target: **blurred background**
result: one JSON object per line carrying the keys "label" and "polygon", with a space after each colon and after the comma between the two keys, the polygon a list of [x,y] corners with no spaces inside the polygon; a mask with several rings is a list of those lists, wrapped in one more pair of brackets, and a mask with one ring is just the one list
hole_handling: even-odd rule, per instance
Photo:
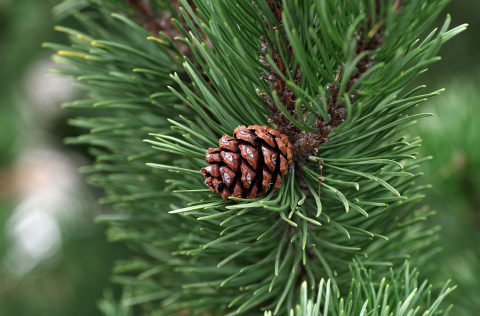
{"label": "blurred background", "polygon": [[[72,82],[65,78],[44,76],[53,65],[50,59],[52,52],[41,48],[41,42],[65,42],[63,35],[52,31],[55,22],[50,9],[61,0],[0,0],[0,315],[100,315],[96,305],[106,287],[118,292],[108,281],[114,260],[123,257],[126,252],[122,245],[105,243],[104,227],[94,224],[94,218],[100,212],[95,202],[100,193],[85,184],[85,178],[77,173],[77,168],[90,162],[85,147],[62,145],[62,139],[80,133],[65,123],[68,118],[77,116],[74,110],[60,110],[60,104],[75,97],[77,91],[72,90]],[[453,0],[435,26],[440,26],[447,12],[452,15],[452,26],[469,23],[469,29],[448,43],[441,51],[442,61],[434,65],[417,83],[427,83],[429,91],[446,88],[443,94],[423,104],[421,111],[435,113],[434,117],[423,120],[409,131],[412,135],[421,135],[425,142],[420,150],[422,155],[435,157],[432,162],[423,165],[425,175],[421,181],[434,186],[428,192],[425,202],[438,213],[430,221],[443,227],[438,245],[443,250],[431,261],[431,267],[441,272],[429,276],[430,281],[439,284],[450,278],[458,287],[450,299],[456,306],[455,315],[480,315],[480,203],[480,133],[476,124],[480,118],[480,90],[477,86],[480,82],[480,60],[477,56],[480,30],[480,1]],[[62,25],[74,25],[74,21],[62,20]]]}
{"label": "blurred background", "polygon": [[[61,0],[0,0],[0,267],[0,316],[46,315],[51,316],[78,315],[101,315],[96,306],[106,288],[119,291],[108,282],[114,260],[122,257],[125,250],[122,245],[106,243],[103,227],[95,224],[94,219],[99,212],[95,201],[101,193],[86,184],[86,179],[77,172],[78,167],[90,163],[86,148],[78,146],[66,146],[61,143],[65,137],[80,133],[66,124],[67,118],[80,115],[72,111],[60,110],[60,104],[75,97],[76,91],[72,89],[72,83],[68,78],[46,76],[46,72],[55,65],[51,60],[52,51],[41,48],[42,42],[66,42],[65,37],[52,29],[56,23],[50,11]],[[62,20],[63,25],[71,25],[74,21]]]}

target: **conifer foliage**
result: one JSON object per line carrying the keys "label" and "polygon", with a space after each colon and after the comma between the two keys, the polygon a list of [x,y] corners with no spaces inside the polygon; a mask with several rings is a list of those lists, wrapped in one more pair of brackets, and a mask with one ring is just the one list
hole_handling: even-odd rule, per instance
{"label": "conifer foliage", "polygon": [[[125,286],[120,306],[108,297],[99,306],[108,315],[148,314],[163,315],[434,315],[446,311],[441,303],[452,288],[433,290],[415,271],[435,250],[436,228],[428,225],[427,217],[433,214],[420,207],[425,188],[415,184],[423,158],[415,155],[421,139],[403,135],[405,127],[430,114],[412,114],[411,108],[440,91],[424,93],[424,85],[409,91],[404,89],[432,63],[439,59],[436,55],[442,44],[464,29],[465,25],[449,30],[449,17],[438,31],[426,32],[447,1],[437,0],[350,0],[340,1],[208,0],[178,1],[150,0],[67,0],[56,8],[58,14],[73,14],[82,25],[82,31],[61,27],[57,28],[68,35],[72,45],[44,44],[57,51],[55,61],[69,66],[54,71],[75,77],[86,97],[64,106],[85,109],[85,116],[70,122],[89,131],[67,142],[89,144],[97,162],[82,170],[91,174],[91,182],[105,189],[105,196],[100,202],[114,205],[115,215],[101,216],[98,221],[109,225],[108,239],[128,243],[138,255],[116,265],[113,280]],[[211,161],[213,155],[221,156],[221,161]]]}

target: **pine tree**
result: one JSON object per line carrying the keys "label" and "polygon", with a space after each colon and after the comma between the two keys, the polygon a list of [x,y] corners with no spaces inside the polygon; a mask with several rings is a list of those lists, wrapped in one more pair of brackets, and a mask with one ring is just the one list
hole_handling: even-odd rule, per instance
{"label": "pine tree", "polygon": [[[427,223],[432,213],[421,206],[426,186],[415,185],[422,164],[430,158],[416,156],[421,139],[405,135],[405,128],[430,114],[413,114],[412,108],[441,91],[423,92],[425,85],[411,89],[411,82],[440,57],[435,57],[442,44],[466,28],[462,26],[449,30],[449,16],[440,29],[425,33],[448,1],[436,0],[255,1],[245,0],[229,1],[67,0],[56,8],[57,14],[73,14],[84,31],[58,26],[58,30],[67,33],[72,45],[44,44],[57,51],[54,59],[65,66],[54,72],[75,77],[86,98],[65,104],[66,108],[85,109],[85,116],[70,121],[89,132],[66,142],[72,144],[89,144],[96,163],[81,170],[91,174],[90,181],[106,191],[99,203],[112,204],[116,212],[99,217],[98,222],[109,225],[108,240],[127,243],[138,255],[116,265],[112,280],[123,285],[124,291],[120,306],[108,295],[99,306],[106,315],[327,315],[426,315],[447,314],[450,308],[442,303],[453,287],[434,288],[417,272],[435,251],[436,229]],[[291,152],[291,165],[276,161],[289,160],[286,148]],[[246,126],[244,134],[233,132],[239,126]],[[209,160],[212,154],[223,157],[217,161]],[[272,173],[281,180],[271,181]],[[230,182],[232,178],[239,191]]]}

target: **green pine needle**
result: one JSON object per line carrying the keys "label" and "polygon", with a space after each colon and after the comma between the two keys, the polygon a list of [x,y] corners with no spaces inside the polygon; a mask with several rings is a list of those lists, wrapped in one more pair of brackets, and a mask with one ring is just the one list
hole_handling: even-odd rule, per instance
{"label": "green pine needle", "polygon": [[[445,42],[463,30],[464,26],[448,30],[450,17],[440,29],[419,40],[447,2],[430,0],[414,1],[391,1],[381,2],[377,13],[374,0],[325,1],[282,1],[281,24],[264,1],[195,1],[196,9],[187,0],[179,0],[183,7],[177,11],[168,0],[149,1],[155,14],[168,10],[183,37],[169,38],[166,29],[156,37],[135,21],[136,12],[123,1],[67,0],[55,9],[60,15],[71,14],[78,20],[83,32],[61,26],[56,29],[68,36],[71,46],[48,43],[44,45],[56,51],[55,62],[67,66],[53,72],[75,78],[79,89],[85,92],[83,99],[67,103],[63,107],[83,110],[86,116],[71,120],[71,124],[87,130],[86,134],[65,140],[71,144],[89,144],[97,162],[82,171],[91,173],[91,182],[103,188],[106,194],[101,203],[112,203],[121,216],[101,217],[98,221],[109,224],[108,239],[130,243],[139,256],[117,264],[113,280],[123,285],[125,289],[121,307],[115,307],[114,299],[107,293],[99,308],[107,315],[130,315],[133,305],[143,314],[172,315],[187,313],[194,315],[249,315],[253,314],[302,316],[337,315],[436,315],[444,313],[442,303],[452,287],[437,291],[423,283],[404,260],[409,259],[413,267],[423,265],[435,249],[436,230],[426,222],[432,214],[421,207],[424,187],[414,182],[421,173],[418,165],[429,159],[416,158],[420,139],[405,134],[404,128],[431,114],[412,114],[412,108],[441,91],[419,94],[424,86],[404,91],[430,64],[439,60],[436,54]],[[313,132],[312,119],[322,118],[328,121],[328,98],[340,72],[344,75],[338,79],[338,103],[344,107],[347,117],[329,136],[331,140],[318,147],[318,155],[310,157],[305,165],[292,167],[281,188],[256,199],[231,198],[226,201],[206,188],[200,169],[205,166],[204,156],[208,147],[216,147],[218,139],[240,125],[268,125],[270,112],[265,95],[298,131]],[[295,118],[280,101],[280,96],[262,76],[263,71],[275,71],[296,96]],[[382,43],[373,51],[356,52],[357,37],[370,23],[382,29]],[[258,60],[262,45],[261,37],[285,61],[286,71],[281,71],[273,58],[267,54],[264,65]],[[358,70],[357,64],[366,56],[372,62],[351,86],[350,79]],[[187,45],[192,52],[187,56],[181,56],[179,45]],[[371,38],[376,31],[370,30],[363,36]],[[302,71],[297,85],[295,69]]]}

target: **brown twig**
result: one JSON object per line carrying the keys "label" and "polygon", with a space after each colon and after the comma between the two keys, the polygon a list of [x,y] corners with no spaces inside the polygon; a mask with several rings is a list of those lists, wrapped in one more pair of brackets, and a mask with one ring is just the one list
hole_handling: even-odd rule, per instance
{"label": "brown twig", "polygon": [[154,36],[158,36],[159,32],[163,30],[172,27],[166,24],[171,23],[171,12],[163,12],[162,16],[157,17],[154,13],[151,5],[149,0],[126,0],[126,2],[136,13],[136,18],[140,24]]}
{"label": "brown twig", "polygon": [[[330,141],[330,133],[344,121],[346,117],[345,106],[340,95],[340,83],[343,79],[344,67],[338,67],[336,76],[328,86],[327,110],[328,120],[324,119],[318,112],[315,116],[317,122],[312,126],[316,132],[307,132],[295,126],[277,107],[272,99],[267,94],[259,93],[266,101],[266,105],[271,113],[269,122],[275,124],[280,132],[287,135],[293,147],[295,167],[300,168],[307,163],[308,157],[317,155],[319,146],[324,143]],[[289,112],[291,116],[303,120],[304,116],[299,118],[295,110],[297,98],[282,78],[266,59],[267,53],[285,78],[288,72],[294,73],[294,83],[299,85],[302,75],[301,70],[298,66],[294,69],[287,69],[285,62],[280,55],[271,48],[265,38],[261,38],[263,44],[260,53],[260,61],[263,65],[270,66],[271,72],[263,71],[261,78],[272,83],[273,89],[278,96],[280,101]],[[355,51],[357,56],[364,52],[370,52],[378,48],[382,43],[382,32],[381,25],[372,25],[372,19],[368,17],[366,30],[360,28],[357,32],[357,41]],[[358,79],[372,66],[373,57],[368,53],[356,64],[356,70],[351,74],[346,86],[346,91],[350,90]],[[266,0],[281,27],[282,23],[282,12],[283,8],[281,3],[273,0]],[[287,48],[289,61],[293,58],[293,52],[287,38],[282,45]],[[357,97],[357,91],[350,95],[350,102],[354,103]],[[301,116],[306,113],[306,109],[302,106]],[[378,15],[379,6],[377,1],[376,11]]]}
{"label": "brown twig", "polygon": [[[126,2],[136,13],[135,19],[148,31],[155,37],[160,37],[160,32],[165,33],[169,38],[182,37],[183,35],[172,20],[172,14],[169,10],[165,10],[158,12],[154,10],[149,0],[125,0]],[[191,53],[190,48],[185,44],[181,42],[177,42],[177,47],[182,54],[190,57]],[[178,0],[171,1],[172,8],[177,11],[178,15],[181,16],[179,9],[180,7]],[[188,30],[190,29],[188,25],[184,20],[183,23],[183,27]],[[189,2],[191,7],[195,9],[196,7],[191,0]]]}

